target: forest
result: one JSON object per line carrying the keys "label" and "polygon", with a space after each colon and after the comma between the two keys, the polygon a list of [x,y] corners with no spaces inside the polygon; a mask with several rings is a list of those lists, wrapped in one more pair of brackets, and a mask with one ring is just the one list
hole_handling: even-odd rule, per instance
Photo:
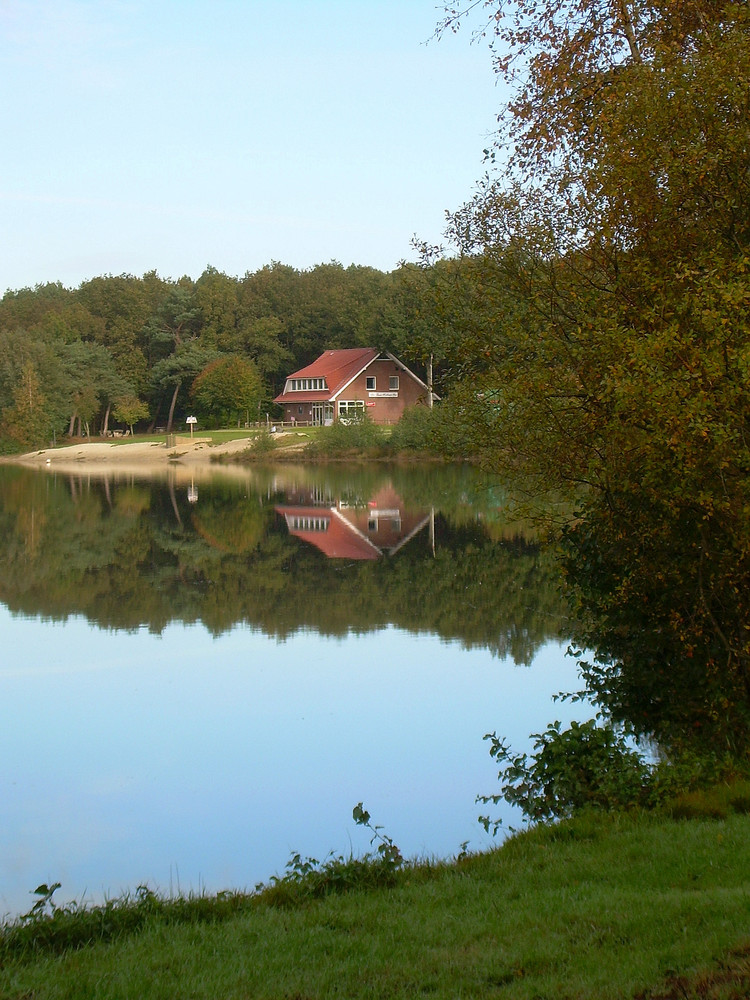
{"label": "forest", "polygon": [[105,435],[113,429],[171,427],[191,409],[209,426],[253,422],[268,411],[287,374],[311,362],[325,349],[373,346],[403,354],[419,368],[429,348],[418,280],[410,280],[420,269],[407,265],[389,274],[366,266],[343,266],[333,261],[303,271],[276,262],[237,279],[209,267],[195,280],[185,276],[176,280],[162,278],[154,271],[139,277],[125,274],[97,276],[73,289],[54,283],[7,292],[0,301],[0,442],[6,452],[50,444],[64,436]]}

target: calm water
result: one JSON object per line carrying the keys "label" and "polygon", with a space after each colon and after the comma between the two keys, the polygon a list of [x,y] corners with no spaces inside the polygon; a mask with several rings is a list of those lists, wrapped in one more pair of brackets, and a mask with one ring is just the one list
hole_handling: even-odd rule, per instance
{"label": "calm water", "polygon": [[576,708],[552,703],[552,694],[578,687],[575,664],[565,657],[566,620],[550,555],[512,524],[501,490],[466,470],[342,469],[222,470],[197,479],[182,471],[147,480],[124,474],[71,476],[0,467],[0,629],[2,843],[0,847],[0,911],[15,914],[30,907],[29,891],[42,881],[62,881],[59,899],[97,899],[145,884],[166,891],[250,887],[281,871],[293,850],[311,856],[366,851],[370,839],[351,820],[352,807],[360,800],[407,855],[448,855],[489,844],[477,821],[476,794],[496,790],[495,769],[481,736],[495,729],[520,748],[552,718],[569,719]]}

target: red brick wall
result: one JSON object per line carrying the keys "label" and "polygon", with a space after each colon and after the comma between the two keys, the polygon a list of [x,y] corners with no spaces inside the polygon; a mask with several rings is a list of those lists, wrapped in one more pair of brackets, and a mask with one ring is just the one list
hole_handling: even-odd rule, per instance
{"label": "red brick wall", "polygon": [[[367,416],[376,423],[394,423],[399,420],[405,408],[418,402],[426,403],[426,389],[421,385],[407,372],[390,360],[377,360],[349,386],[339,394],[338,400],[365,400]],[[380,396],[367,389],[367,378],[375,378],[375,393],[397,392],[397,396]],[[397,376],[399,380],[398,390],[389,390],[389,380],[390,376]],[[335,414],[338,418],[338,404]]]}

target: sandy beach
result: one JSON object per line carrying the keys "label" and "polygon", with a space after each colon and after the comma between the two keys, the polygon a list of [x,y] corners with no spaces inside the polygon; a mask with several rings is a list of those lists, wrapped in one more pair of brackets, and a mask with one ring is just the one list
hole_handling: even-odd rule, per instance
{"label": "sandy beach", "polygon": [[[113,443],[105,442],[78,443],[70,446],[37,450],[23,455],[2,457],[1,462],[50,469],[63,472],[80,471],[83,466],[88,471],[114,469],[144,473],[177,468],[189,469],[194,471],[223,468],[215,463],[216,457],[237,455],[248,447],[248,437],[212,445],[210,438],[193,438],[179,436],[174,445],[167,447],[164,443],[154,442]],[[279,434],[277,438],[281,439],[287,435]]]}

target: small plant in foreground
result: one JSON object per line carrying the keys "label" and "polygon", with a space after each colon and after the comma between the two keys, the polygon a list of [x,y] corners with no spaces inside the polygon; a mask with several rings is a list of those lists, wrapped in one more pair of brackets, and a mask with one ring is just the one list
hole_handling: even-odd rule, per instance
{"label": "small plant in foreground", "polygon": [[404,860],[399,848],[390,837],[382,833],[382,827],[372,824],[370,815],[359,802],[353,809],[353,818],[356,823],[369,829],[372,833],[371,844],[378,843],[375,852],[359,858],[330,854],[321,861],[313,857],[307,857],[295,852],[287,863],[284,876],[274,876],[269,886],[256,886],[264,901],[272,905],[288,906],[298,903],[302,900],[320,898],[331,894],[393,885],[397,871],[403,866]]}
{"label": "small plant in foreground", "polygon": [[372,824],[369,812],[363,808],[362,801],[353,808],[353,820],[359,825],[367,828],[372,832],[371,845],[377,842],[377,853],[384,864],[395,869],[403,865],[403,858],[398,847],[389,836],[382,833],[382,826]]}
{"label": "small plant in foreground", "polygon": [[54,894],[61,886],[61,882],[55,882],[51,886],[44,883],[41,884],[31,893],[38,897],[29,911],[20,918],[22,922],[27,922],[44,919],[53,915],[58,908],[53,899]]}

